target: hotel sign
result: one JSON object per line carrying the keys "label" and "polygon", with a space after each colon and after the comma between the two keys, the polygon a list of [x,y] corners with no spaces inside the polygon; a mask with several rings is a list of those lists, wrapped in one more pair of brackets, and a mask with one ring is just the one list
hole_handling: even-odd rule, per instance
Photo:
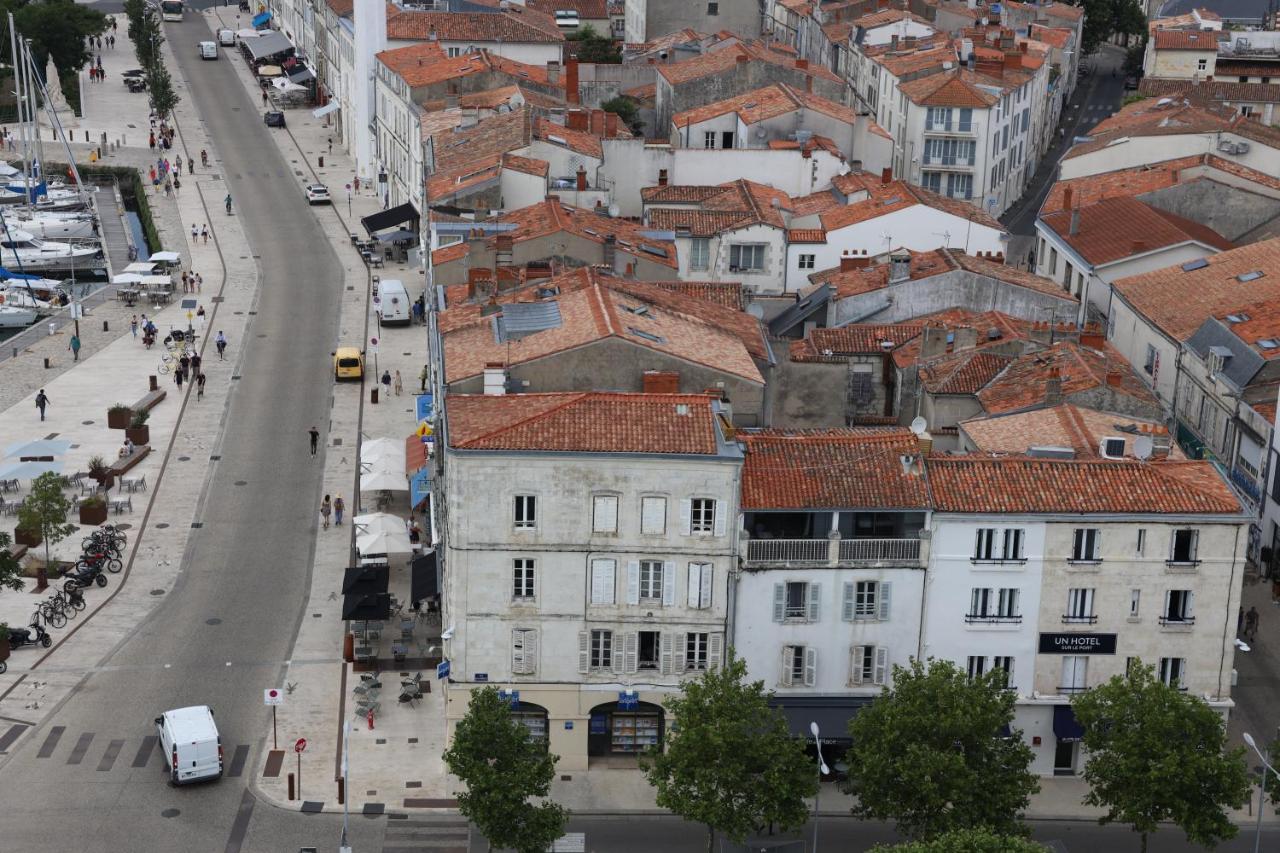
{"label": "hotel sign", "polygon": [[1111,655],[1116,653],[1117,634],[1085,633],[1041,633],[1039,640],[1039,654],[1066,654],[1075,655],[1104,654]]}

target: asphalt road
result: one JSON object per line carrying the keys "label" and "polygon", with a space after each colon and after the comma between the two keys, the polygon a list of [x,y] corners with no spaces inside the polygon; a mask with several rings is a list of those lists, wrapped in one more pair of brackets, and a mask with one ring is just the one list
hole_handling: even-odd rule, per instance
{"label": "asphalt road", "polygon": [[[0,811],[0,849],[7,851],[292,851],[305,844],[336,847],[338,823],[332,816],[306,817],[258,804],[246,793],[269,727],[261,689],[279,684],[307,595],[322,464],[309,456],[307,429],[327,425],[331,386],[328,358],[337,331],[341,268],[318,223],[299,193],[300,180],[271,143],[257,106],[246,95],[231,61],[201,63],[194,50],[176,49],[176,57],[191,84],[191,94],[223,160],[219,164],[260,267],[260,300],[246,341],[231,341],[232,350],[243,349],[242,376],[232,393],[216,462],[176,588],[148,621],[105,658],[110,671],[89,674],[72,695],[0,768],[0,788],[6,791]],[[155,716],[165,709],[193,704],[213,705],[229,763],[242,763],[242,774],[210,785],[170,788],[158,750],[145,751]],[[210,37],[204,20],[191,14],[183,23],[166,25],[168,38],[178,46]],[[381,841],[381,821],[364,821],[358,828],[366,850]],[[209,222],[224,216],[217,190]]]}

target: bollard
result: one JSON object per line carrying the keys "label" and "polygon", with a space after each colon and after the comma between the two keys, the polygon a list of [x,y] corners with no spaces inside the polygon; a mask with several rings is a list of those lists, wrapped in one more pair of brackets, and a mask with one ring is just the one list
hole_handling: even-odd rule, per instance
{"label": "bollard", "polygon": [[49,369],[51,366],[49,357],[45,357],[43,360],[45,369]]}
{"label": "bollard", "polygon": [[371,404],[378,404],[379,394],[378,389],[375,385],[375,387],[371,389]]}
{"label": "bollard", "polygon": [[85,130],[85,142],[87,143],[91,141],[90,139],[90,135],[88,130]]}
{"label": "bollard", "polygon": [[325,165],[324,156],[320,155],[318,159],[318,166],[322,169]]}
{"label": "bollard", "polygon": [[108,333],[109,329],[109,325],[107,320],[103,320],[103,331]]}
{"label": "bollard", "polygon": [[345,780],[340,777],[336,780],[337,784],[337,801],[339,805],[344,804],[345,796]]}
{"label": "bollard", "polygon": [[149,377],[149,390],[154,392],[158,390],[158,379],[154,374]]}
{"label": "bollard", "polygon": [[48,332],[50,336],[54,335],[56,332],[56,323],[51,320],[48,324]]}
{"label": "bollard", "polygon": [[354,662],[354,638],[353,634],[348,632],[344,634],[343,649],[343,660],[348,663]]}
{"label": "bollard", "polygon": [[287,774],[287,784],[288,800],[293,801],[295,798],[295,774],[291,772]]}

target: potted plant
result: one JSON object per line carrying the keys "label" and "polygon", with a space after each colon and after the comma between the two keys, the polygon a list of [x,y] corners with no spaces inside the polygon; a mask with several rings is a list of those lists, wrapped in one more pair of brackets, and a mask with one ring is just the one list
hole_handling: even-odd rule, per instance
{"label": "potted plant", "polygon": [[92,495],[79,504],[79,523],[84,526],[97,526],[107,523],[107,503],[101,495]]}
{"label": "potted plant", "polygon": [[133,413],[131,422],[129,426],[125,431],[126,437],[133,442],[134,446],[149,444],[149,427],[146,423],[149,417],[149,412],[144,410]]}
{"label": "potted plant", "polygon": [[38,529],[34,530],[25,529],[19,525],[15,528],[13,537],[16,544],[34,547],[42,544],[43,540],[41,533]]}
{"label": "potted plant", "polygon": [[111,472],[111,468],[107,464],[104,458],[101,455],[92,457],[88,464],[89,476],[97,482],[104,489],[110,489],[114,482],[114,476]]}
{"label": "potted plant", "polygon": [[130,425],[133,414],[132,410],[127,406],[121,403],[116,403],[107,412],[108,426],[111,429],[127,429]]}

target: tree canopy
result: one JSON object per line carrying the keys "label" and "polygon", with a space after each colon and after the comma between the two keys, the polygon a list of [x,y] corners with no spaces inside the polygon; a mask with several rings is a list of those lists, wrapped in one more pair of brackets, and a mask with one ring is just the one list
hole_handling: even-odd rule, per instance
{"label": "tree canopy", "polygon": [[622,62],[622,54],[612,39],[598,34],[590,24],[581,27],[576,31],[566,36],[566,40],[579,42],[576,57],[581,62],[605,64],[618,64]]}
{"label": "tree canopy", "polygon": [[20,562],[7,549],[12,544],[12,539],[9,533],[0,531],[0,589],[9,589],[13,591],[22,591],[23,583]]}
{"label": "tree canopy", "polygon": [[33,54],[41,74],[50,54],[61,72],[79,71],[93,56],[86,45],[86,37],[101,35],[108,26],[106,16],[92,7],[75,3],[74,0],[0,0],[0,58],[4,63],[12,65],[7,14],[13,12],[16,28],[20,36],[30,39]]}
{"label": "tree canopy", "polygon": [[1146,28],[1146,16],[1138,0],[1078,0],[1075,4],[1084,8],[1085,12],[1081,49],[1083,56],[1092,55],[1107,41],[1114,35],[1142,35]]}
{"label": "tree canopy", "polygon": [[18,509],[18,527],[27,531],[39,531],[42,537],[45,551],[45,567],[40,569],[40,582],[44,583],[50,559],[50,547],[78,529],[76,525],[67,523],[67,517],[73,505],[63,492],[59,475],[52,472],[46,472],[33,479],[30,491]]}
{"label": "tree canopy", "polygon": [[863,818],[894,821],[899,831],[910,840],[927,840],[957,829],[984,827],[998,834],[1026,835],[1019,817],[1040,785],[1028,768],[1034,755],[1015,730],[1009,738],[1000,735],[1012,723],[1016,693],[1004,689],[1004,670],[995,670],[971,679],[951,661],[931,660],[926,664],[914,659],[908,667],[893,667],[893,686],[856,714],[849,727],[853,742],[847,761],[849,768],[845,791],[858,799],[852,813]]}

